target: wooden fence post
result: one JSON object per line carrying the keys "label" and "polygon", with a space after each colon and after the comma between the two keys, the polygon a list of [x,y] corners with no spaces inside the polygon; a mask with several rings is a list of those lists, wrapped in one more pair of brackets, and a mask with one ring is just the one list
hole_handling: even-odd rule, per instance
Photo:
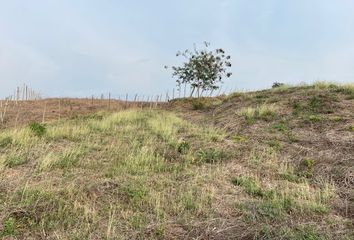
{"label": "wooden fence post", "polygon": [[128,92],[126,95],[125,106],[126,109],[128,106]]}
{"label": "wooden fence post", "polygon": [[61,99],[59,99],[59,121],[61,118]]}
{"label": "wooden fence post", "polygon": [[44,107],[42,119],[42,123],[45,123],[45,119],[46,109],[46,103],[45,101]]}

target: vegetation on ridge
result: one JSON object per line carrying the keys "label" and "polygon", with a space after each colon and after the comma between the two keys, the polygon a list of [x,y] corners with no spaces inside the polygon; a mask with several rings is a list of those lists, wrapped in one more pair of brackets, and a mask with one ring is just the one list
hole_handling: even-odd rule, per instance
{"label": "vegetation on ridge", "polygon": [[353,162],[353,108],[350,86],[335,86],[319,83],[313,86],[291,88],[283,85],[268,91],[238,94],[217,98],[198,99],[204,107],[194,109],[193,100],[183,100],[171,102],[167,110],[130,109],[114,113],[100,112],[70,119],[66,118],[43,125],[37,123],[21,127],[5,129],[0,134],[0,238],[37,239],[192,239],[353,239],[354,227]]}

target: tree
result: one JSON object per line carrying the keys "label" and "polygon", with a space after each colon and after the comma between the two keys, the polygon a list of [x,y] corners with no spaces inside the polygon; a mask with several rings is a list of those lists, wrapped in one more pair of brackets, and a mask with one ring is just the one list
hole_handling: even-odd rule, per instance
{"label": "tree", "polygon": [[176,55],[177,57],[181,56],[186,59],[182,66],[172,66],[173,72],[172,76],[177,78],[176,82],[179,87],[184,84],[191,86],[191,98],[197,89],[197,97],[199,97],[206,91],[213,91],[220,88],[219,83],[221,83],[224,77],[228,78],[233,74],[227,70],[231,67],[231,57],[225,54],[225,51],[221,48],[213,50],[209,50],[210,43],[204,41],[205,48],[199,51],[194,44],[194,51],[187,50],[183,52],[179,51]]}

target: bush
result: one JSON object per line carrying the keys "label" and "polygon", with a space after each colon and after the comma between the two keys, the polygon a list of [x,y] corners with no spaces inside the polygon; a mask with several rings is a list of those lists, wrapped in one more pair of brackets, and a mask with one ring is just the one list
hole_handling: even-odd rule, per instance
{"label": "bush", "polygon": [[286,84],[279,82],[274,82],[272,86],[272,88],[276,88],[284,86]]}
{"label": "bush", "polygon": [[40,137],[44,136],[46,132],[46,127],[43,125],[37,122],[33,122],[29,124],[29,127],[32,132],[35,136]]}

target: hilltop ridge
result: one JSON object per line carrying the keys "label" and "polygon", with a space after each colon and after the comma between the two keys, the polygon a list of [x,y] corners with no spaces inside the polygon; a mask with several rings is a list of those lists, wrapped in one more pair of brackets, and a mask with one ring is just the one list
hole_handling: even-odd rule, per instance
{"label": "hilltop ridge", "polygon": [[8,128],[0,131],[0,237],[23,239],[299,239],[353,239],[354,232],[354,87],[350,85],[337,85],[326,83],[317,83],[311,86],[283,87],[268,90],[245,93],[235,93],[214,98],[178,99],[154,108],[138,106],[132,106],[116,111],[93,111],[73,116],[64,116],[59,120],[50,121],[43,125],[39,123]]}

